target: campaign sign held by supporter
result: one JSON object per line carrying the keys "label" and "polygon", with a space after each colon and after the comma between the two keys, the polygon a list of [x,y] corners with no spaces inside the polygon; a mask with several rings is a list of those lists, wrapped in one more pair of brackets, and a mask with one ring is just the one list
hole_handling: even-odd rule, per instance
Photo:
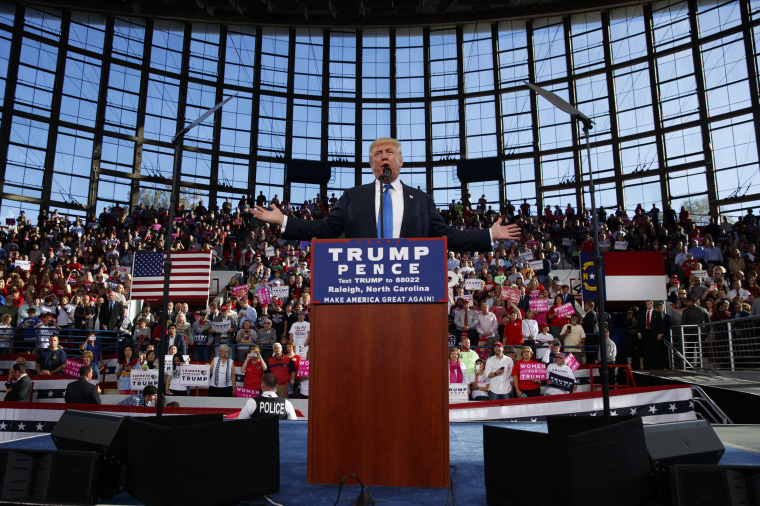
{"label": "campaign sign held by supporter", "polygon": [[232,288],[232,291],[235,296],[239,298],[247,297],[248,290],[248,286],[245,284],[241,284],[243,285],[239,285]]}
{"label": "campaign sign held by supporter", "polygon": [[30,271],[31,267],[31,261],[27,260],[15,260],[15,266],[21,268],[21,269],[26,271]]}
{"label": "campaign sign held by supporter", "polygon": [[309,360],[301,360],[298,367],[297,376],[299,378],[304,378],[304,377],[308,378],[309,374]]}
{"label": "campaign sign held by supporter", "polygon": [[65,375],[77,378],[81,377],[80,376],[79,369],[86,364],[72,359],[67,358],[66,365],[63,372]]}
{"label": "campaign sign held by supporter", "polygon": [[507,287],[503,287],[501,293],[501,297],[502,299],[518,303],[520,300],[521,293],[520,290]]}
{"label": "campaign sign held by supporter", "polygon": [[278,297],[283,301],[287,300],[289,296],[289,286],[285,285],[279,286],[272,286],[271,291],[272,295]]}
{"label": "campaign sign held by supporter", "polygon": [[199,364],[192,364],[190,365],[184,365],[180,366],[180,384],[185,386],[202,387],[207,388],[209,383],[210,375],[210,366],[206,364],[205,365]]}
{"label": "campaign sign held by supporter", "polygon": [[520,370],[519,379],[522,381],[529,381],[535,379],[542,380],[546,380],[546,364],[539,362],[524,362],[520,364]]}
{"label": "campaign sign held by supporter", "polygon": [[387,239],[353,240],[317,240],[312,243],[312,262],[313,266],[312,301],[319,304],[418,303],[447,302],[446,240],[442,239]]}
{"label": "campaign sign held by supporter", "polygon": [[568,318],[575,313],[575,309],[572,303],[567,303],[559,306],[556,311],[557,316],[561,318]]}
{"label": "campaign sign held by supporter", "polygon": [[532,251],[528,250],[529,251],[524,251],[519,254],[518,260],[522,263],[529,262],[533,260],[534,256]]}
{"label": "campaign sign held by supporter", "polygon": [[150,370],[133,369],[130,374],[130,389],[141,392],[145,386],[151,385],[158,387],[158,370],[154,369]]}
{"label": "campaign sign held by supporter", "polygon": [[221,333],[229,331],[231,325],[229,320],[224,320],[226,321],[216,322],[209,322],[209,323],[214,331],[218,333]]}
{"label": "campaign sign held by supporter", "polygon": [[468,401],[467,386],[466,384],[449,384],[449,403],[459,403]]}
{"label": "campaign sign held by supporter", "polygon": [[545,267],[544,266],[543,260],[537,260],[529,262],[529,268],[535,271],[541,270]]}
{"label": "campaign sign held by supporter", "polygon": [[469,278],[465,280],[465,290],[470,291],[478,291],[480,290],[482,285],[482,281],[478,278],[472,279]]}
{"label": "campaign sign held by supporter", "polygon": [[[170,375],[172,374],[173,364],[173,355],[165,355],[164,368],[165,374]],[[189,364],[190,360],[189,359],[189,355],[182,355],[184,364]]]}
{"label": "campaign sign held by supporter", "polygon": [[705,279],[709,276],[706,270],[693,270],[695,271],[691,271],[691,274],[700,279]]}
{"label": "campaign sign held by supporter", "polygon": [[238,385],[236,388],[236,397],[241,398],[251,398],[260,395],[260,390],[247,388]]}
{"label": "campaign sign held by supporter", "polygon": [[622,251],[626,251],[628,248],[628,243],[625,241],[615,241],[614,245],[614,249],[617,250]]}
{"label": "campaign sign held by supporter", "polygon": [[267,258],[271,258],[275,253],[275,249],[273,246],[269,246],[265,248],[265,254]]}
{"label": "campaign sign held by supporter", "polygon": [[568,353],[565,360],[565,364],[573,371],[576,371],[580,366],[580,362],[574,357],[572,353]]}
{"label": "campaign sign held by supporter", "polygon": [[263,304],[271,304],[272,301],[270,288],[261,288],[256,290],[256,294],[259,298],[259,301]]}
{"label": "campaign sign held by supporter", "polygon": [[549,299],[534,299],[529,300],[529,308],[534,311],[539,312],[547,312],[549,309]]}
{"label": "campaign sign held by supporter", "polygon": [[569,393],[573,392],[575,383],[572,379],[553,372],[549,374],[547,379],[551,382],[551,386],[568,392]]}

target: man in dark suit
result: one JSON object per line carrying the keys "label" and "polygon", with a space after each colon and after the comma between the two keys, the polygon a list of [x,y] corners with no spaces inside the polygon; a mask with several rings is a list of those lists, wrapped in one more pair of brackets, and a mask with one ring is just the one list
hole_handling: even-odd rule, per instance
{"label": "man in dark suit", "polygon": [[96,386],[89,381],[92,379],[92,367],[85,365],[79,369],[80,378],[77,380],[68,384],[65,394],[65,403],[91,404],[101,404],[101,399]]}
{"label": "man in dark suit", "polygon": [[[328,216],[321,220],[303,220],[292,217],[285,217],[277,208],[270,210],[258,205],[253,212],[255,217],[263,221],[283,226],[283,238],[308,240],[313,237],[325,239],[343,237],[352,238],[389,237],[403,238],[424,237],[447,237],[448,249],[456,251],[492,251],[493,241],[509,239],[515,240],[520,238],[520,228],[516,225],[503,225],[501,218],[489,229],[462,231],[446,225],[430,196],[426,193],[401,183],[399,174],[403,161],[400,143],[394,139],[380,138],[369,147],[370,166],[377,181],[346,190]],[[380,229],[380,204],[382,198],[384,207],[382,235]]]}
{"label": "man in dark suit", "polygon": [[99,320],[102,330],[106,330],[119,331],[122,323],[124,313],[122,304],[116,301],[116,291],[109,291],[107,295],[107,299],[100,308],[99,313]]}
{"label": "man in dark suit", "polygon": [[5,401],[18,401],[25,402],[30,400],[32,389],[32,384],[29,376],[27,375],[25,365],[17,363],[12,366],[10,381],[6,385]]}
{"label": "man in dark suit", "polygon": [[639,328],[637,338],[643,342],[644,369],[650,370],[656,368],[657,364],[657,357],[661,356],[660,348],[664,346],[662,342],[664,335],[664,324],[662,314],[654,309],[654,304],[652,300],[647,300],[645,309],[641,311],[638,322]]}

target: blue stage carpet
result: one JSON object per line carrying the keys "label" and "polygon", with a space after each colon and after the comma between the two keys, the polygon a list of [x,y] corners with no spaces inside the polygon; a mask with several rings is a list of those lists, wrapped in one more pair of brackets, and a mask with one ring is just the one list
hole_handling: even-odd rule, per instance
{"label": "blue stage carpet", "polygon": [[[280,427],[281,453],[281,477],[280,492],[268,497],[273,501],[284,506],[309,504],[320,505],[333,505],[338,495],[338,485],[311,485],[306,483],[307,426],[305,422],[281,422]],[[459,469],[453,481],[457,505],[466,506],[481,506],[486,504],[483,462],[482,423],[456,423],[450,425],[450,463]],[[386,505],[415,506],[422,504],[445,505],[449,489],[380,487],[372,485],[370,492],[377,503]],[[726,446],[726,451],[720,463],[724,465],[745,465],[760,466],[760,453],[737,449]],[[55,449],[52,439],[49,435],[2,443],[0,448]],[[547,432],[546,424],[506,423],[492,423],[491,425],[536,432]],[[355,501],[359,493],[359,486],[352,480],[350,485],[344,485],[340,505]],[[103,504],[135,505],[142,504],[126,493],[120,493]],[[253,497],[240,504],[255,505],[272,505],[263,497]]]}

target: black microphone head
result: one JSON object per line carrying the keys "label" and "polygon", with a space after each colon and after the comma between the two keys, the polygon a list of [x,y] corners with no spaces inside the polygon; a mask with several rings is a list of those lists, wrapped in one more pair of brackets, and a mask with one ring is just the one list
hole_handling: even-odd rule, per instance
{"label": "black microphone head", "polygon": [[390,164],[387,164],[383,165],[383,177],[386,178],[390,179],[391,175],[392,175],[392,171],[389,165]]}

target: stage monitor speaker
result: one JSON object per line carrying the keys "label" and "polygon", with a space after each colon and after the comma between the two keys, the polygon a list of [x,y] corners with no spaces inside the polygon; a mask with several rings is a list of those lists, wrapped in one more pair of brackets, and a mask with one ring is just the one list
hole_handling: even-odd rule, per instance
{"label": "stage monitor speaker", "polygon": [[99,502],[98,483],[100,455],[96,452],[0,449],[0,502],[18,504],[26,503],[69,504],[95,504]]}
{"label": "stage monitor speaker", "polygon": [[292,159],[285,162],[285,179],[287,183],[294,182],[317,184],[327,184],[331,177],[331,167],[329,163],[316,161]]}
{"label": "stage monitor speaker", "polygon": [[463,182],[500,181],[503,177],[503,168],[501,159],[497,157],[464,160],[457,161],[457,177]]}
{"label": "stage monitor speaker", "polygon": [[690,421],[657,424],[644,426],[644,431],[646,446],[652,465],[656,470],[675,464],[702,464],[709,465],[718,463],[726,449],[711,426],[704,420]]}
{"label": "stage monitor speaker", "polygon": [[[266,494],[279,492],[280,484],[279,421],[276,417],[262,417],[246,420],[236,420],[194,423],[172,420],[167,427],[163,416],[160,422],[134,417],[129,419],[129,459],[127,486],[128,492],[141,501],[152,506],[197,504],[210,505],[232,504]],[[190,415],[190,422],[200,420]]]}
{"label": "stage monitor speaker", "polygon": [[121,491],[125,488],[127,475],[127,426],[125,417],[84,411],[66,410],[55,426],[51,436],[58,450],[90,451],[99,453],[99,469],[98,494],[100,498],[108,498]]}
{"label": "stage monitor speaker", "polygon": [[673,506],[760,506],[760,467],[754,466],[724,466],[702,465],[674,465],[668,472],[671,488]]}
{"label": "stage monitor speaker", "polygon": [[[487,503],[492,506],[503,505],[555,506],[559,504],[575,505],[588,504],[609,504],[613,502],[618,506],[640,506],[653,496],[649,462],[645,447],[642,421],[638,418],[570,435],[540,433],[489,426],[483,426],[483,441]],[[537,480],[551,485],[542,487],[538,494],[534,487],[524,485],[537,483]],[[519,462],[509,463],[509,455],[520,455]]]}
{"label": "stage monitor speaker", "polygon": [[[558,435],[571,435],[603,427],[606,425],[605,420],[603,416],[580,416],[558,415],[552,415],[546,417],[548,433]],[[612,424],[639,418],[641,417],[626,415],[614,416],[610,418]]]}

